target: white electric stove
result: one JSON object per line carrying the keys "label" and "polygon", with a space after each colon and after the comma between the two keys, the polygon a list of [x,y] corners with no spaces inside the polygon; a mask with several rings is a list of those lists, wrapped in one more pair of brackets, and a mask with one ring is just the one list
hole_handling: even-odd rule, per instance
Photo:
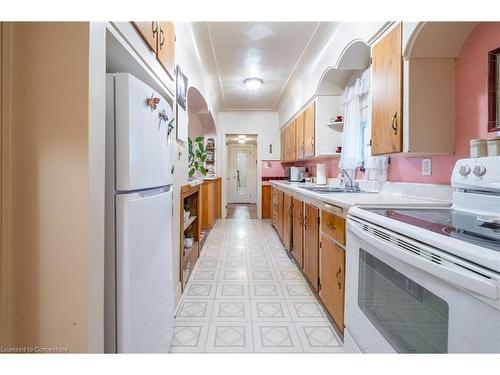
{"label": "white electric stove", "polygon": [[457,160],[452,176],[451,183],[454,190],[452,208],[369,208],[354,207],[350,210],[348,220],[346,274],[346,312],[345,351],[367,352],[441,353],[454,352],[500,352],[500,157]]}

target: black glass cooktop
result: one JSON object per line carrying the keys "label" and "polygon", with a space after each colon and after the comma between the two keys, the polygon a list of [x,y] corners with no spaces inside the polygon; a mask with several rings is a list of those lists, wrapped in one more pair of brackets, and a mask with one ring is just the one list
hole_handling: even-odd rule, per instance
{"label": "black glass cooktop", "polygon": [[451,209],[367,209],[369,211],[385,217],[412,225],[460,240],[472,244],[494,250],[500,252],[500,226],[497,224],[490,224],[479,221],[477,215],[462,211]]}

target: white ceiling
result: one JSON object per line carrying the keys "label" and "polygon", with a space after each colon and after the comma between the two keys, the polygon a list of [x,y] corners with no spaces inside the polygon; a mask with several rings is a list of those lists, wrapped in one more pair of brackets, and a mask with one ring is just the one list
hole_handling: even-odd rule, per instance
{"label": "white ceiling", "polygon": [[[210,37],[212,50],[214,55],[225,110],[273,110],[285,87],[315,31],[319,23],[314,22],[207,22]],[[243,80],[250,77],[259,77],[265,82],[259,90],[251,91],[244,86]]]}
{"label": "white ceiling", "polygon": [[[239,135],[237,134],[228,134],[226,137],[226,141],[231,144],[234,144],[239,143]],[[246,140],[246,144],[256,144],[257,142],[257,135],[248,135],[246,134],[245,136]]]}

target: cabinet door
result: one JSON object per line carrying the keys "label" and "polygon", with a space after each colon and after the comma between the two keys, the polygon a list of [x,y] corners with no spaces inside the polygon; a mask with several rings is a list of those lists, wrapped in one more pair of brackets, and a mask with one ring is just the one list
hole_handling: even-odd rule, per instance
{"label": "cabinet door", "polygon": [[402,99],[403,95],[402,91],[403,79],[402,74],[403,70],[402,51],[402,26],[400,24],[390,32],[377,43],[372,49],[372,155],[402,152]]}
{"label": "cabinet door", "polygon": [[175,28],[173,22],[159,22],[158,49],[157,55],[159,61],[165,69],[171,78],[174,79],[175,59]]}
{"label": "cabinet door", "polygon": [[201,186],[201,197],[202,195],[201,204],[201,226],[203,230],[211,229],[213,226],[215,221],[214,190],[214,180],[205,180]]}
{"label": "cabinet door", "polygon": [[289,161],[295,161],[296,159],[296,127],[297,121],[295,120],[290,124],[289,129],[289,148],[290,152]]}
{"label": "cabinet door", "polygon": [[304,244],[304,271],[314,289],[318,292],[319,266],[319,209],[311,205],[307,204],[305,206],[305,221]]}
{"label": "cabinet door", "polygon": [[216,220],[221,218],[222,204],[222,197],[221,182],[221,178],[217,178],[214,183],[215,185],[214,184],[215,193],[214,191],[215,197],[214,203],[215,209],[215,216]]}
{"label": "cabinet door", "polygon": [[287,251],[291,251],[292,239],[292,220],[293,216],[292,205],[292,198],[290,195],[285,193],[283,200],[284,211],[283,218],[283,243]]}
{"label": "cabinet door", "polygon": [[277,225],[278,219],[277,221],[278,216],[277,201],[277,189],[273,187],[271,187],[271,206],[272,224],[275,229],[277,229]]}
{"label": "cabinet door", "polygon": [[292,252],[295,259],[301,268],[303,268],[303,248],[304,244],[303,240],[304,220],[304,203],[300,199],[294,198],[292,204],[293,210],[293,224],[292,229],[293,237]]}
{"label": "cabinet door", "polygon": [[278,190],[278,194],[277,195],[278,199],[277,204],[278,215],[277,220],[277,229],[280,239],[283,240],[283,222],[284,216],[283,201],[283,197],[284,195],[282,191]]}
{"label": "cabinet door", "polygon": [[295,142],[296,148],[295,146],[296,154],[296,160],[299,160],[304,158],[304,112],[302,112],[297,118],[295,124]]}
{"label": "cabinet door", "polygon": [[280,160],[283,164],[286,160],[285,159],[285,131],[284,129],[280,131]]}
{"label": "cabinet door", "polygon": [[344,326],[344,296],[345,288],[344,284],[345,278],[345,251],[340,247],[326,237],[322,235],[320,254],[320,289],[319,294],[323,303],[333,318],[339,329],[343,332]]}
{"label": "cabinet door", "polygon": [[267,219],[271,218],[271,186],[267,185],[263,185],[262,188],[262,195],[261,193],[262,199],[262,219]]}
{"label": "cabinet door", "polygon": [[157,42],[158,26],[158,22],[154,21],[144,22],[135,22],[131,22],[141,36],[152,51],[157,52]]}
{"label": "cabinet door", "polygon": [[312,102],[306,109],[304,112],[304,156],[305,158],[309,157],[313,157],[315,154],[315,110],[316,112],[315,102]]}

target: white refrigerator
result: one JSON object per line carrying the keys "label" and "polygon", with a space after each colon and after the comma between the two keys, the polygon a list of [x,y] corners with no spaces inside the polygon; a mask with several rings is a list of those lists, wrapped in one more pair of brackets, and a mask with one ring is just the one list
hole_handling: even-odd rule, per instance
{"label": "white refrigerator", "polygon": [[106,132],[106,210],[105,307],[105,351],[113,353],[156,353],[169,351],[173,333],[174,295],[172,253],[173,249],[172,236],[172,190],[173,172],[171,160],[171,141],[169,135],[169,123],[173,115],[172,108],[164,98],[140,80],[127,73],[107,74]]}

